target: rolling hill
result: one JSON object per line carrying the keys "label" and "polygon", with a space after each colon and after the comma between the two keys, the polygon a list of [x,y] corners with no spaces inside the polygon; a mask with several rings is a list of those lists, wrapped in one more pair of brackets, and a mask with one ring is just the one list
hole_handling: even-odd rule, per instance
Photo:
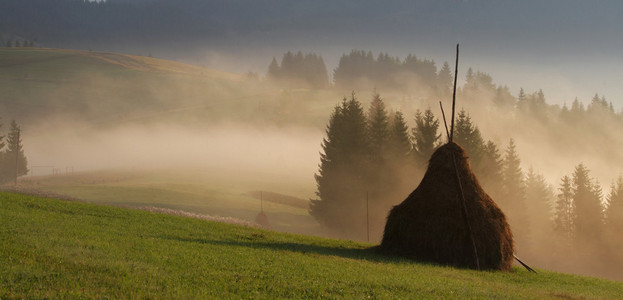
{"label": "rolling hill", "polygon": [[378,255],[367,244],[279,233],[247,227],[127,209],[4,193],[0,193],[0,265],[0,298],[215,298],[376,298],[387,299],[410,298],[558,298],[577,299],[584,298],[617,299],[623,294],[623,284],[619,282],[543,271],[536,275],[515,267],[511,272],[481,272],[420,263]]}
{"label": "rolling hill", "polygon": [[[16,119],[28,129],[42,124],[46,128],[52,120],[68,123],[79,123],[97,127],[108,127],[126,123],[152,124],[157,123],[168,123],[201,125],[217,123],[224,120],[229,122],[242,121],[248,123],[291,124],[295,123],[322,127],[333,102],[319,103],[311,100],[330,94],[326,99],[340,99],[327,91],[312,91],[304,90],[284,92],[281,88],[241,75],[144,56],[74,50],[25,48],[0,48],[0,115],[6,119]],[[302,117],[294,114],[296,105],[296,112],[311,112]]]}

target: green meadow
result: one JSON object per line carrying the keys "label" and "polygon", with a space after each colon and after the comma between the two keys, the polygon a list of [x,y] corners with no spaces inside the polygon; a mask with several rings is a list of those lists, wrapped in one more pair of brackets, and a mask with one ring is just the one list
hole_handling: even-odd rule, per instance
{"label": "green meadow", "polygon": [[623,296],[623,283],[600,279],[544,271],[534,274],[518,267],[508,272],[481,272],[421,263],[378,255],[369,244],[274,232],[255,228],[123,208],[5,193],[0,193],[0,287],[0,298],[267,298],[369,298],[392,299],[435,298],[518,298],[615,299]]}

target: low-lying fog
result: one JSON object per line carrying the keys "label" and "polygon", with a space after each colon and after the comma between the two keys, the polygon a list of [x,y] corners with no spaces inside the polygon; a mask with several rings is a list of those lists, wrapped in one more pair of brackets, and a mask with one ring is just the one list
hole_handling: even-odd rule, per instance
{"label": "low-lying fog", "polygon": [[46,166],[53,166],[64,171],[66,167],[72,167],[76,171],[92,171],[105,169],[140,170],[185,169],[201,171],[222,170],[238,173],[243,176],[250,174],[274,177],[276,181],[282,180],[303,182],[309,186],[309,193],[295,196],[303,198],[312,198],[315,186],[313,175],[317,170],[321,142],[323,137],[323,131],[307,128],[260,128],[249,125],[228,124],[194,129],[172,125],[157,125],[147,126],[137,125],[94,132],[86,132],[75,126],[56,127],[53,134],[42,134],[24,138],[24,147],[33,175],[49,175],[52,171]]}

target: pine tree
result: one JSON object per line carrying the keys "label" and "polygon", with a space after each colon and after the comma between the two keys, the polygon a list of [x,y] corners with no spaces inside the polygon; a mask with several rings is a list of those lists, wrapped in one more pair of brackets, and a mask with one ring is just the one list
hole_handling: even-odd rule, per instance
{"label": "pine tree", "polygon": [[459,113],[455,124],[454,141],[465,149],[467,154],[470,158],[471,163],[475,169],[479,168],[480,161],[484,150],[484,141],[477,126],[473,124],[470,116],[462,109]]}
{"label": "pine tree", "polygon": [[4,153],[3,158],[4,164],[3,173],[4,173],[2,177],[6,180],[14,180],[16,183],[19,176],[26,175],[29,171],[27,167],[27,160],[24,154],[21,134],[21,130],[14,119],[10,124],[11,128],[7,136],[7,148]]}
{"label": "pine tree", "polygon": [[280,67],[275,57],[273,57],[268,69],[267,77],[271,79],[276,80],[280,79],[281,75],[280,71]]}
{"label": "pine tree", "polygon": [[561,180],[556,202],[554,220],[554,229],[562,235],[566,239],[569,241],[573,238],[575,217],[575,209],[573,200],[572,179],[568,176],[564,176]]}
{"label": "pine tree", "polygon": [[368,183],[363,189],[367,192],[370,200],[370,206],[374,211],[381,210],[384,196],[392,189],[395,182],[395,172],[390,164],[389,141],[390,136],[389,119],[384,103],[379,94],[375,91],[372,102],[370,104],[367,117],[367,134],[369,145],[369,170],[364,173],[370,176],[366,179]]}
{"label": "pine tree", "polygon": [[525,199],[525,185],[523,173],[520,166],[520,160],[515,147],[513,139],[511,139],[506,150],[503,162],[502,183],[502,197],[498,203],[509,219],[510,224],[517,241],[518,249],[524,250],[528,248],[529,241],[529,233],[530,227],[527,215]]}
{"label": "pine tree", "polygon": [[397,111],[393,115],[390,122],[390,130],[388,146],[391,157],[396,158],[403,158],[407,159],[411,156],[413,149],[410,139],[409,134],[409,129],[407,125],[401,112]]}
{"label": "pine tree", "polygon": [[453,74],[447,61],[446,61],[438,72],[437,79],[436,89],[439,97],[443,99],[449,98],[452,94],[453,80],[452,74]]}
{"label": "pine tree", "polygon": [[503,161],[499,152],[497,145],[492,141],[488,141],[483,150],[483,154],[479,168],[474,171],[486,192],[496,201],[501,195],[500,179],[502,176]]}
{"label": "pine tree", "polygon": [[416,125],[412,131],[416,156],[418,160],[421,164],[427,162],[435,149],[435,148],[439,146],[439,142],[441,135],[437,133],[439,126],[439,120],[435,118],[430,108],[428,108],[423,113],[419,110],[416,111],[415,120]]}
{"label": "pine tree", "polygon": [[581,241],[591,241],[597,238],[602,229],[602,213],[603,209],[601,203],[601,190],[597,188],[597,184],[592,182],[589,176],[589,170],[583,164],[579,164],[575,169],[573,176],[573,199],[575,210],[575,214],[574,229],[576,238]]}
{"label": "pine tree", "polygon": [[385,155],[389,134],[389,118],[384,103],[379,94],[375,92],[368,111],[368,133],[371,151],[371,159],[377,161],[381,161],[385,159]]}
{"label": "pine tree", "polygon": [[511,138],[507,147],[503,161],[503,168],[502,183],[504,187],[505,194],[509,195],[520,195],[523,199],[525,191],[524,188],[524,184],[523,173],[520,166],[520,159],[516,151],[516,147],[513,139]]}
{"label": "pine tree", "polygon": [[541,233],[545,233],[552,229],[551,218],[551,212],[552,208],[550,203],[552,202],[553,194],[552,187],[547,183],[542,175],[535,172],[532,167],[527,171],[525,183],[526,189],[526,196],[527,212],[530,217],[530,223],[535,232],[538,230]]}
{"label": "pine tree", "polygon": [[[615,240],[619,240],[615,237],[620,237],[623,233],[623,175],[619,175],[616,182],[612,183],[610,192],[607,197],[608,206],[605,213],[606,215],[606,220],[607,230]],[[620,240],[619,242],[615,244],[621,244]]]}
{"label": "pine tree", "polygon": [[323,226],[343,236],[350,236],[365,232],[364,225],[360,221],[365,219],[365,193],[367,182],[367,158],[369,154],[369,149],[366,128],[366,120],[362,107],[353,94],[348,101],[345,97],[340,105],[335,108],[331,116],[326,132],[327,136],[323,139],[322,146],[321,161],[318,172],[315,176],[317,184],[317,193],[318,199],[312,200],[310,206],[310,214]]}
{"label": "pine tree", "polygon": [[[389,135],[387,147],[389,172],[390,187],[394,193],[407,193],[413,190],[414,177],[419,178],[420,174],[415,161],[413,158],[414,154],[409,134],[409,130],[401,112],[394,112],[390,118]],[[383,214],[383,221],[387,215]],[[392,205],[396,204],[394,200]]]}

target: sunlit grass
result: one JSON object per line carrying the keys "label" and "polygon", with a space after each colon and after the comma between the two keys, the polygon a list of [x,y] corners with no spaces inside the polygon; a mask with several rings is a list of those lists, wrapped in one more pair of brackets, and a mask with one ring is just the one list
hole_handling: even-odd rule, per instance
{"label": "sunlit grass", "polygon": [[387,299],[440,298],[617,298],[623,294],[623,284],[606,280],[541,271],[537,276],[522,269],[515,269],[511,272],[480,272],[418,263],[377,255],[367,244],[278,233],[251,228],[133,210],[0,193],[0,242],[0,297],[51,298],[74,297],[99,298],[297,298],[383,298]]}
{"label": "sunlit grass", "polygon": [[[266,180],[260,180],[261,176],[245,177],[238,174],[235,179],[222,172],[206,174],[187,171],[170,172],[154,171],[150,172],[144,171],[109,171],[104,172],[79,173],[72,175],[51,176],[24,180],[25,184],[33,184],[34,187],[94,203],[122,206],[139,207],[152,206],[223,217],[231,217],[253,222],[261,209],[260,200],[252,196],[248,193],[255,190],[272,189],[277,192],[286,193],[304,190],[299,183],[286,184],[282,182],[280,187]],[[309,214],[306,208],[264,201],[263,208],[275,230],[295,233],[318,234],[320,226]]]}

